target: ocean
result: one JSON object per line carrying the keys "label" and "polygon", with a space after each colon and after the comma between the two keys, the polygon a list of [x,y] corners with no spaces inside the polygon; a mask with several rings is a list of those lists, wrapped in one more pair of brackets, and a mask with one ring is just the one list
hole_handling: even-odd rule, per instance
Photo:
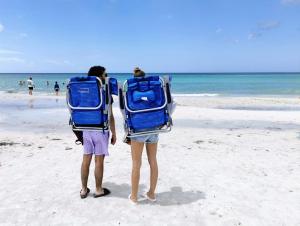
{"label": "ocean", "polygon": [[[300,73],[155,73],[147,75],[168,75],[172,76],[172,93],[179,95],[206,96],[300,96]],[[58,82],[63,92],[65,91],[67,82],[70,77],[79,76],[83,76],[86,74],[80,73],[74,73],[70,74],[66,73],[35,73],[31,74],[9,73],[0,73],[0,91],[14,93],[22,92],[27,92],[27,85],[19,85],[19,81],[26,81],[31,76],[35,84],[34,92],[36,92],[48,94],[53,93],[53,89],[55,81]],[[119,82],[123,82],[128,78],[132,77],[132,74],[126,73],[113,73],[108,76],[117,78]],[[49,82],[49,86],[47,86],[47,81]]]}

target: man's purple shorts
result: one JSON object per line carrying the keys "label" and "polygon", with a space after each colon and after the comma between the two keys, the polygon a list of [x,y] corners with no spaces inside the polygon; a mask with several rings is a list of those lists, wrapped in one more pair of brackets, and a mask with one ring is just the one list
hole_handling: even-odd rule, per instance
{"label": "man's purple shorts", "polygon": [[109,155],[108,150],[109,136],[109,132],[107,131],[83,131],[83,140],[84,154],[89,155],[89,154],[102,155],[108,156]]}

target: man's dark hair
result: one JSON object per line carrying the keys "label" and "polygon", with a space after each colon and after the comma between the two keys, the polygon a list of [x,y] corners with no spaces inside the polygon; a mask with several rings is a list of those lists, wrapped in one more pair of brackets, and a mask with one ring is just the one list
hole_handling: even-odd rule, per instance
{"label": "man's dark hair", "polygon": [[106,69],[104,67],[100,66],[94,66],[90,68],[88,72],[88,76],[96,76],[100,78],[102,78],[102,76],[105,76],[104,73]]}

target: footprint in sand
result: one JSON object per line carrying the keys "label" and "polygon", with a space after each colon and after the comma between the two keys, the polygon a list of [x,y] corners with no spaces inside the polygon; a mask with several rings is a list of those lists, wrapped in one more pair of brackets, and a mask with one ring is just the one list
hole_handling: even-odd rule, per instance
{"label": "footprint in sand", "polygon": [[212,215],[216,215],[217,213],[214,211],[212,211],[208,214]]}
{"label": "footprint in sand", "polygon": [[281,128],[277,127],[267,127],[264,129],[274,131],[278,131],[283,130]]}
{"label": "footprint in sand", "polygon": [[213,144],[219,144],[221,143],[215,140],[209,140],[208,143]]}
{"label": "footprint in sand", "polygon": [[33,145],[31,144],[23,143],[22,145],[26,147],[29,147]]}
{"label": "footprint in sand", "polygon": [[20,143],[10,142],[0,142],[0,146],[12,146],[18,144]]}
{"label": "footprint in sand", "polygon": [[205,142],[201,140],[197,140],[193,142],[197,144],[203,143]]}

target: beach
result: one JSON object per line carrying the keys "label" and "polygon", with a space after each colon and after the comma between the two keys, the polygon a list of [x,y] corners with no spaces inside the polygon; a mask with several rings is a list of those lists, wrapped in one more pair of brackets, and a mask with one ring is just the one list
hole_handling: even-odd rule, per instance
{"label": "beach", "polygon": [[[255,96],[233,97],[213,96],[215,97],[175,96],[177,107],[173,115],[174,127],[170,133],[160,135],[158,150],[159,178],[157,188],[157,202],[140,201],[138,205],[133,205],[129,202],[131,163],[130,147],[122,142],[123,135],[122,118],[118,106],[117,97],[113,108],[117,129],[117,144],[109,147],[110,156],[105,159],[104,186],[111,190],[111,195],[96,199],[91,195],[84,200],[80,199],[80,168],[82,156],[82,146],[74,144],[75,138],[68,124],[69,115],[64,96],[26,95],[1,93],[0,122],[0,225],[152,225],[161,225],[254,226],[300,226],[300,116],[300,97],[259,97]],[[149,185],[149,174],[147,158],[144,151],[140,185],[140,194],[146,191]],[[93,194],[95,188],[92,163],[88,185]]]}

